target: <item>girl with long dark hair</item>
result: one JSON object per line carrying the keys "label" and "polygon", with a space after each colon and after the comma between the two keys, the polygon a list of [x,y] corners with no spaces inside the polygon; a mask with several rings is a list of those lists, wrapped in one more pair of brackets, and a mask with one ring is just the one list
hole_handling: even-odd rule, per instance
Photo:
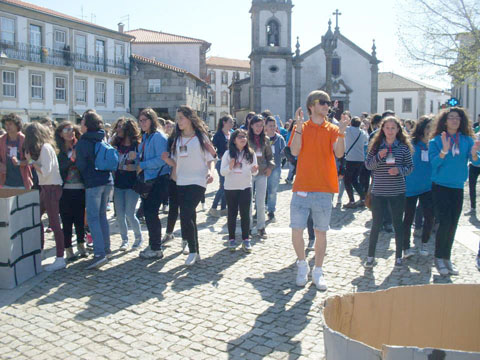
{"label": "girl with long dark hair", "polygon": [[402,268],[403,264],[402,258],[403,242],[403,216],[405,205],[405,177],[412,172],[413,166],[410,142],[403,130],[399,120],[393,116],[387,116],[380,125],[380,129],[374,136],[369,145],[366,162],[366,168],[372,171],[373,178],[371,208],[373,221],[369,241],[368,257],[365,264],[366,269],[373,267],[376,246],[380,228],[382,224],[384,214],[390,207],[395,233],[396,250],[395,259],[395,268]]}
{"label": "girl with long dark hair", "polygon": [[238,210],[240,210],[242,234],[242,247],[245,252],[251,252],[251,246],[249,238],[250,218],[250,208],[252,193],[252,176],[258,172],[257,158],[253,150],[248,143],[247,134],[246,130],[238,129],[232,135],[229,142],[229,147],[223,156],[221,162],[221,173],[225,178],[225,191],[227,200],[228,216],[229,246],[230,250],[234,251],[236,247],[235,233]]}
{"label": "girl with long dark hair", "polygon": [[440,275],[458,275],[458,270],[451,261],[451,252],[459,219],[463,204],[463,192],[464,184],[468,176],[468,169],[467,165],[469,160],[476,165],[480,164],[478,153],[480,142],[473,139],[474,134],[466,111],[459,107],[454,107],[442,110],[437,116],[436,125],[429,144],[429,157],[432,165],[433,199],[435,213],[439,221],[439,227],[436,233],[435,254],[435,265]]}

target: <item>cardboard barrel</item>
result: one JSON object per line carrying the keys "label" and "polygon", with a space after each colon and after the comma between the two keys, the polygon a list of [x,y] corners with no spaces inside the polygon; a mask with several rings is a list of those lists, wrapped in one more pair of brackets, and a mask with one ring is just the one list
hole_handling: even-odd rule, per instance
{"label": "cardboard barrel", "polygon": [[39,192],[34,190],[0,189],[0,289],[9,289],[13,288],[42,271],[41,262],[41,246]]}
{"label": "cardboard barrel", "polygon": [[325,354],[327,360],[374,360],[480,360],[480,285],[456,284],[447,285],[428,285],[397,287],[382,291],[351,294],[327,298],[323,314]]}

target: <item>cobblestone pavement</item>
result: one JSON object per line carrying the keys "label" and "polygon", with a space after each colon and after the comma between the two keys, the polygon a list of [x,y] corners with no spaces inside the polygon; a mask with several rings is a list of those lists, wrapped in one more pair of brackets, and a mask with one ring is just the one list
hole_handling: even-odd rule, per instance
{"label": "cobblestone pavement", "polygon": [[[119,252],[120,238],[113,223],[112,249],[113,255],[109,263],[97,271],[85,271],[86,260],[80,260],[69,265],[67,269],[50,274],[42,273],[16,290],[0,291],[0,297],[10,300],[0,308],[0,358],[5,359],[162,359],[263,359],[293,359],[302,358],[321,359],[324,355],[321,312],[323,303],[328,296],[359,291],[369,291],[410,284],[447,283],[480,283],[480,274],[474,263],[478,241],[478,220],[463,216],[453,251],[453,259],[461,271],[460,276],[441,278],[432,267],[432,256],[424,257],[417,255],[407,261],[407,268],[394,272],[394,240],[391,234],[382,233],[377,248],[378,265],[371,271],[365,271],[361,264],[366,255],[371,218],[368,210],[344,210],[336,207],[333,211],[324,270],[329,287],[326,293],[319,292],[310,282],[304,289],[295,286],[295,257],[291,244],[289,225],[290,186],[283,184],[283,179],[278,198],[277,222],[267,225],[268,240],[253,239],[253,253],[247,255],[239,249],[232,254],[226,247],[227,237],[226,218],[208,218],[205,212],[199,212],[200,246],[203,260],[188,269],[184,265],[185,255],[181,255],[179,229],[173,242],[169,243],[163,259],[152,261],[138,259],[138,251]],[[207,210],[212,202],[216,184],[207,190]],[[47,247],[52,247],[54,243],[50,236],[47,240]],[[308,259],[313,265],[313,253],[308,253]],[[161,216],[165,226],[166,215]]]}

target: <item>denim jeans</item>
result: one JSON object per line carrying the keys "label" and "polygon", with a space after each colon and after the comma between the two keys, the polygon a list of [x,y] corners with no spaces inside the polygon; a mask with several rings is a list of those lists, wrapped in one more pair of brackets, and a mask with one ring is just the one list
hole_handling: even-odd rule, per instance
{"label": "denim jeans", "polygon": [[220,174],[220,169],[221,161],[217,162],[216,167],[218,173],[219,179],[219,188],[216,193],[213,201],[212,208],[215,209],[217,208],[219,202],[221,202],[221,209],[225,209],[226,207],[226,200],[224,188],[225,177]]}
{"label": "denim jeans", "polygon": [[[257,175],[252,178],[252,184],[255,189],[255,202],[257,218],[257,229],[261,229],[265,228],[265,204],[267,181],[267,177],[264,175]],[[253,227],[253,219],[252,215],[253,207],[253,203],[250,209],[250,226]],[[252,196],[252,203],[253,201],[253,194]]]}
{"label": "denim jeans", "polygon": [[274,213],[276,209],[277,194],[277,190],[279,185],[281,172],[281,167],[274,168],[271,174],[267,179],[267,208],[268,212],[270,212]]}
{"label": "denim jeans", "polygon": [[110,240],[109,225],[107,220],[106,211],[107,204],[112,188],[112,184],[110,184],[100,186],[86,189],[86,210],[88,223],[93,241],[94,251],[94,256],[106,256],[106,253],[110,252]]}
{"label": "denim jeans", "polygon": [[139,221],[135,214],[135,211],[139,196],[133,189],[122,189],[115,187],[114,190],[114,202],[116,213],[116,217],[121,237],[124,242],[128,242],[128,235],[127,220],[134,233],[135,239],[137,242],[142,241],[142,236]]}

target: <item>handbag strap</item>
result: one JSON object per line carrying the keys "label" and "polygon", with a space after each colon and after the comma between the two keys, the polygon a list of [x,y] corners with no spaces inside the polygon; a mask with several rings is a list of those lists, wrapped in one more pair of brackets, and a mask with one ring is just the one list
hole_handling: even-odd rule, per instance
{"label": "handbag strap", "polygon": [[357,137],[353,144],[350,147],[345,154],[346,157],[350,151],[356,143],[361,135],[361,132],[360,132]]}

